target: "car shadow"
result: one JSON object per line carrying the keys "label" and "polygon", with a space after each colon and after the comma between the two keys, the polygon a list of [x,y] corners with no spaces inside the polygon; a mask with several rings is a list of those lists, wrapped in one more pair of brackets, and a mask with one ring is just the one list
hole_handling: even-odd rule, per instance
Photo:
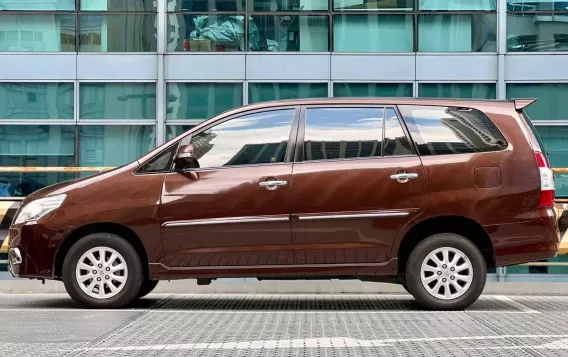
{"label": "car shadow", "polygon": [[[127,307],[118,310],[123,311],[149,310],[154,311],[206,311],[231,312],[237,311],[318,312],[355,312],[359,311],[388,312],[413,312],[429,311],[416,302],[410,295],[387,295],[381,294],[371,295],[367,294],[333,295],[300,295],[264,294],[260,295],[250,294],[152,294],[144,298],[134,301]],[[14,295],[9,299],[0,297],[0,309],[58,309],[62,310],[71,309],[84,309],[65,294],[59,296],[31,295]],[[482,297],[466,310],[470,312],[521,312],[520,307],[513,305],[509,302],[489,297]]]}

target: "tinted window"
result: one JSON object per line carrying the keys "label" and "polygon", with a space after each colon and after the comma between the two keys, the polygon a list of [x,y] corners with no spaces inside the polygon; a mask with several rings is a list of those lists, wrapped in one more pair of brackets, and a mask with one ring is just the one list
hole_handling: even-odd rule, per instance
{"label": "tinted window", "polygon": [[507,145],[506,140],[496,127],[486,115],[475,109],[455,107],[421,106],[407,106],[403,105],[399,107],[413,138],[416,142],[421,155],[435,155],[480,152],[503,150]]}
{"label": "tinted window", "polygon": [[169,172],[171,168],[173,159],[179,144],[174,144],[169,148],[165,151],[156,156],[146,163],[142,168],[138,170],[138,173],[150,173]]}
{"label": "tinted window", "polygon": [[384,112],[383,108],[315,108],[307,110],[304,146],[304,161],[311,160],[326,160],[377,156],[381,156],[382,134]]}
{"label": "tinted window", "polygon": [[413,154],[409,140],[408,140],[395,111],[392,109],[387,109],[386,113],[384,143],[384,156],[412,155]]}
{"label": "tinted window", "polygon": [[[194,154],[200,168],[275,163],[284,162],[293,118],[294,109],[264,112],[247,115],[227,121],[195,135],[191,138]],[[182,141],[182,145],[187,144]]]}

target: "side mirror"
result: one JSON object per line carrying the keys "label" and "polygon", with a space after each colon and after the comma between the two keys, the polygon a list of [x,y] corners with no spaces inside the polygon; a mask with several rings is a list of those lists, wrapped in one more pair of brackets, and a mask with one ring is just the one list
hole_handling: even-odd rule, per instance
{"label": "side mirror", "polygon": [[199,168],[199,164],[197,160],[194,156],[194,147],[191,145],[181,145],[178,150],[174,162],[176,170],[181,171],[193,168]]}

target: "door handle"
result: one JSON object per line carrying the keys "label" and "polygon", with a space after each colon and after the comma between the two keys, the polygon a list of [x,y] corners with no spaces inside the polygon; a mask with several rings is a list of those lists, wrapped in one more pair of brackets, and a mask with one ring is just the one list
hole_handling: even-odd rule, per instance
{"label": "door handle", "polygon": [[391,181],[392,180],[395,180],[400,183],[406,183],[411,179],[417,179],[419,175],[416,173],[408,173],[404,172],[402,173],[394,174],[390,176]]}
{"label": "door handle", "polygon": [[275,190],[279,187],[282,187],[287,186],[287,181],[274,180],[271,180],[267,181],[259,182],[259,186],[267,189],[268,190]]}

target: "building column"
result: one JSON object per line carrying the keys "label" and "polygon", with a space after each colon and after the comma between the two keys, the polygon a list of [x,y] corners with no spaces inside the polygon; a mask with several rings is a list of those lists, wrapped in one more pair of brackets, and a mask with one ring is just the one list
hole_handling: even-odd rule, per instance
{"label": "building column", "polygon": [[157,0],[157,61],[156,106],[156,145],[158,146],[164,143],[166,140],[165,120],[166,114],[166,102],[165,67],[164,63],[166,50],[167,8],[167,0]]}
{"label": "building column", "polygon": [[497,89],[497,99],[506,99],[505,70],[505,57],[507,50],[507,0],[497,0],[497,44],[498,66],[497,70],[498,74]]}

